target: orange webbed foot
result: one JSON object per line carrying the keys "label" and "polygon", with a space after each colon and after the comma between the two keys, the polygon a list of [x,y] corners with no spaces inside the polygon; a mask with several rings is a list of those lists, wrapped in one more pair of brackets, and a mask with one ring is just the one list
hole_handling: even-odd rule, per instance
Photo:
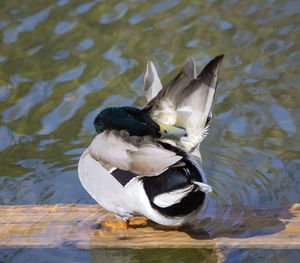
{"label": "orange webbed foot", "polygon": [[129,223],[129,228],[135,228],[142,225],[147,224],[147,219],[143,220],[137,221],[134,221]]}
{"label": "orange webbed foot", "polygon": [[125,221],[118,219],[118,223],[117,224],[107,221],[108,222],[104,222],[104,226],[114,229],[121,229],[125,230],[130,228],[134,228],[138,227],[147,223],[147,219],[139,220],[139,221],[135,219],[131,220],[127,220]]}
{"label": "orange webbed foot", "polygon": [[109,227],[115,229],[124,229],[122,230],[128,229],[129,225],[129,221],[128,220],[126,221],[118,220],[118,224],[114,224],[110,222],[106,222],[103,224],[107,227]]}

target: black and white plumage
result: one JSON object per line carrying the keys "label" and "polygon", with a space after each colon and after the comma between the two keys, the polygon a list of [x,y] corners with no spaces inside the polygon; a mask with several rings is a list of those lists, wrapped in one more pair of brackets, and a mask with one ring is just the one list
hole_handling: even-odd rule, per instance
{"label": "black and white plumage", "polygon": [[[142,111],[132,107],[107,108],[96,117],[94,125],[98,133],[90,145],[81,156],[78,168],[80,181],[84,187],[95,200],[105,208],[113,213],[121,220],[126,221],[131,217],[138,215],[145,216],[159,224],[169,226],[178,226],[190,222],[204,210],[207,193],[213,189],[207,184],[206,178],[201,166],[200,153],[197,147],[203,138],[203,134],[207,126],[207,121],[210,117],[212,100],[216,86],[218,69],[223,56],[218,56],[207,65],[197,79],[194,64],[191,58],[187,60],[181,72],[163,89],[152,61],[148,63],[145,78],[145,92],[148,103]],[[204,105],[197,105],[196,99]],[[199,134],[194,138],[195,133]]]}

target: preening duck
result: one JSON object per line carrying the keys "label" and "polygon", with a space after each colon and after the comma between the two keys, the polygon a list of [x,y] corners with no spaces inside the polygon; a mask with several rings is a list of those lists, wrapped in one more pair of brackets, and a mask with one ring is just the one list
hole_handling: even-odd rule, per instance
{"label": "preening duck", "polygon": [[200,158],[199,145],[206,133],[211,114],[211,108],[217,82],[217,74],[223,55],[220,55],[211,61],[197,77],[193,59],[187,59],[180,73],[168,84],[163,89],[156,70],[152,62],[148,62],[144,83],[145,95],[148,102],[142,110],[132,107],[114,107],[106,108],[97,115],[94,124],[97,134],[90,145],[81,156],[78,167],[80,181],[89,194],[102,206],[116,215],[120,223],[118,227],[127,228],[130,217],[142,215],[161,225],[168,226],[179,226],[190,222],[204,210],[207,195],[212,189],[207,183]]}

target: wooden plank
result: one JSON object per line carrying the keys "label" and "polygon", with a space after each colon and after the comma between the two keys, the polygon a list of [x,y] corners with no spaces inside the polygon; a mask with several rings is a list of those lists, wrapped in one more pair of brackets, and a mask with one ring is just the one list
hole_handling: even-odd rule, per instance
{"label": "wooden plank", "polygon": [[[15,206],[0,206],[0,247],[53,247],[62,248],[66,247],[83,248],[183,248],[279,248],[300,249],[300,204],[295,204],[291,207],[271,208],[227,207],[218,207],[208,209],[204,217],[200,219],[198,224],[192,227],[185,226],[177,230],[166,230],[160,229],[151,221],[134,229],[122,230],[116,230],[106,227],[103,223],[107,221],[115,221],[114,216],[97,205],[77,205],[37,205]],[[133,220],[140,220],[140,217]]]}

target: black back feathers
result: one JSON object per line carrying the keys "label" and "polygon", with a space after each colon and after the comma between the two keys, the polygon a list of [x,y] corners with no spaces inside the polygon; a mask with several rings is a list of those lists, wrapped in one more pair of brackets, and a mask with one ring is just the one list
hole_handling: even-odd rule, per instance
{"label": "black back feathers", "polygon": [[165,143],[160,143],[167,149],[175,151],[178,154],[183,156],[183,159],[180,161],[185,163],[185,166],[175,167],[171,167],[160,175],[151,177],[144,177],[140,179],[143,181],[144,188],[147,195],[149,199],[151,206],[162,214],[170,217],[187,215],[193,212],[203,204],[205,197],[205,193],[199,190],[195,184],[192,189],[186,196],[182,198],[180,202],[174,204],[163,208],[158,206],[153,202],[155,197],[161,194],[170,192],[175,190],[184,188],[190,185],[193,185],[193,181],[203,182],[202,175],[198,168],[197,168],[195,164],[195,160],[186,152],[175,147]]}

